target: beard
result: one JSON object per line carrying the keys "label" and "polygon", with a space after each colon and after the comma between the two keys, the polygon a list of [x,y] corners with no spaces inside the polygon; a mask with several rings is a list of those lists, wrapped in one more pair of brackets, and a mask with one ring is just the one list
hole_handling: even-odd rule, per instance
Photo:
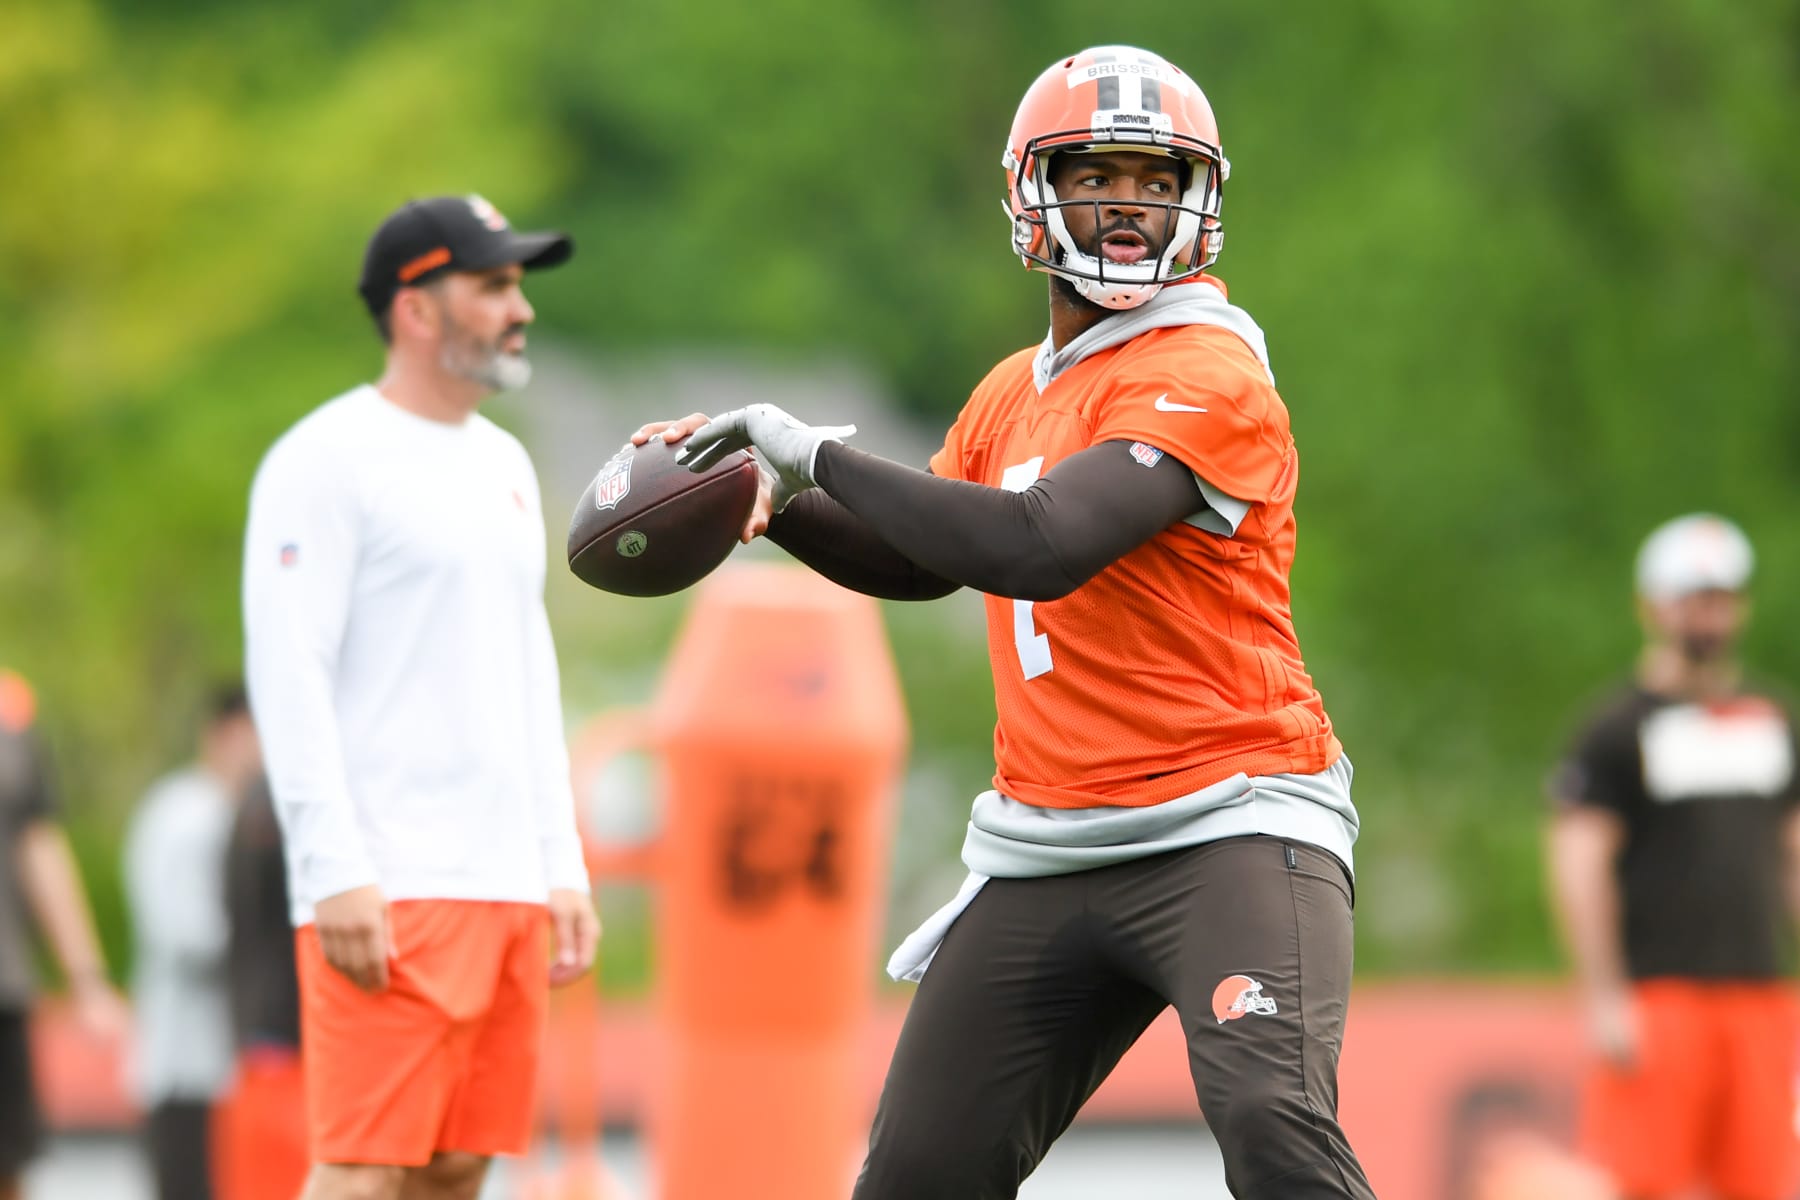
{"label": "beard", "polygon": [[1733,641],[1728,635],[1707,633],[1688,633],[1676,637],[1675,643],[1684,659],[1694,666],[1706,666],[1728,661],[1733,654]]}
{"label": "beard", "polygon": [[478,338],[459,325],[446,319],[444,342],[440,354],[440,364],[447,373],[497,391],[518,391],[528,385],[532,375],[532,363],[522,355],[505,351],[500,344],[520,330],[510,329],[491,341]]}

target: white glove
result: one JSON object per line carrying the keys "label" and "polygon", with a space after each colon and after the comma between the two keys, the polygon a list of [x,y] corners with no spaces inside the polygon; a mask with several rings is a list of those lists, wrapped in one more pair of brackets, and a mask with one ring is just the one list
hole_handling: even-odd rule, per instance
{"label": "white glove", "polygon": [[714,418],[691,435],[676,460],[696,472],[705,470],[730,453],[753,446],[763,457],[773,474],[772,510],[780,513],[795,496],[815,486],[814,468],[819,448],[826,441],[840,441],[856,432],[855,425],[820,427],[807,426],[773,404],[754,404]]}

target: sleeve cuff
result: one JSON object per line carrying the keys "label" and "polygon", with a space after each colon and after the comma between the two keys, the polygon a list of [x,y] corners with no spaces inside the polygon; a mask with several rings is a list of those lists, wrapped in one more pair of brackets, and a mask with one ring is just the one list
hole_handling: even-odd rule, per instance
{"label": "sleeve cuff", "polygon": [[302,869],[304,899],[309,904],[361,887],[379,884],[379,880],[372,864],[365,859],[349,859],[313,857],[306,859]]}
{"label": "sleeve cuff", "polygon": [[548,890],[572,890],[586,893],[591,892],[591,884],[579,838],[546,839],[542,844],[545,874]]}

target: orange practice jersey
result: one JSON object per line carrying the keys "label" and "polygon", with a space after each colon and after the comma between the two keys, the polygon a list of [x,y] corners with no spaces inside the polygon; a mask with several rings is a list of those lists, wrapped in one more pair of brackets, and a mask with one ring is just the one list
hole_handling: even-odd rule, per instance
{"label": "orange practice jersey", "polygon": [[1103,441],[1139,441],[1175,457],[1217,490],[1252,505],[1232,538],[1184,524],[1163,531],[1062,599],[1037,603],[987,596],[986,606],[997,709],[995,788],[1017,800],[1046,807],[1142,806],[1173,799],[1236,774],[1317,773],[1342,753],[1300,653],[1290,614],[1289,573],[1295,550],[1294,500],[1299,464],[1284,404],[1248,345],[1224,328],[1195,325],[1152,330],[1072,365],[1039,396],[1032,376],[1034,350],[1023,350],[1000,363],[977,388],[930,465],[937,475],[1022,491],[1064,458]]}

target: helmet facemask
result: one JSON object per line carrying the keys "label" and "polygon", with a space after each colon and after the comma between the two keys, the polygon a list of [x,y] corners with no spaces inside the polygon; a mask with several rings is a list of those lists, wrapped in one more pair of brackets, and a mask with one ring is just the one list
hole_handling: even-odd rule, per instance
{"label": "helmet facemask", "polygon": [[[1195,277],[1216,260],[1222,245],[1220,214],[1222,185],[1230,170],[1225,158],[1210,146],[1180,147],[1141,142],[1094,143],[1089,136],[1078,141],[1066,133],[1036,138],[1027,143],[1024,165],[1006,164],[1015,176],[1017,194],[1007,208],[1014,224],[1014,249],[1031,265],[1069,281],[1084,298],[1107,309],[1131,309],[1148,301],[1167,284]],[[1097,238],[1105,226],[1101,210],[1113,202],[1102,200],[1065,200],[1058,197],[1049,179],[1053,157],[1060,152],[1092,153],[1119,152],[1164,154],[1181,160],[1185,183],[1180,195],[1171,201],[1133,200],[1130,207],[1147,209],[1151,215],[1143,228],[1146,235],[1160,234],[1160,251],[1146,260],[1128,264],[1111,262],[1101,253],[1089,254],[1076,243],[1063,216],[1064,208],[1091,207]]]}

